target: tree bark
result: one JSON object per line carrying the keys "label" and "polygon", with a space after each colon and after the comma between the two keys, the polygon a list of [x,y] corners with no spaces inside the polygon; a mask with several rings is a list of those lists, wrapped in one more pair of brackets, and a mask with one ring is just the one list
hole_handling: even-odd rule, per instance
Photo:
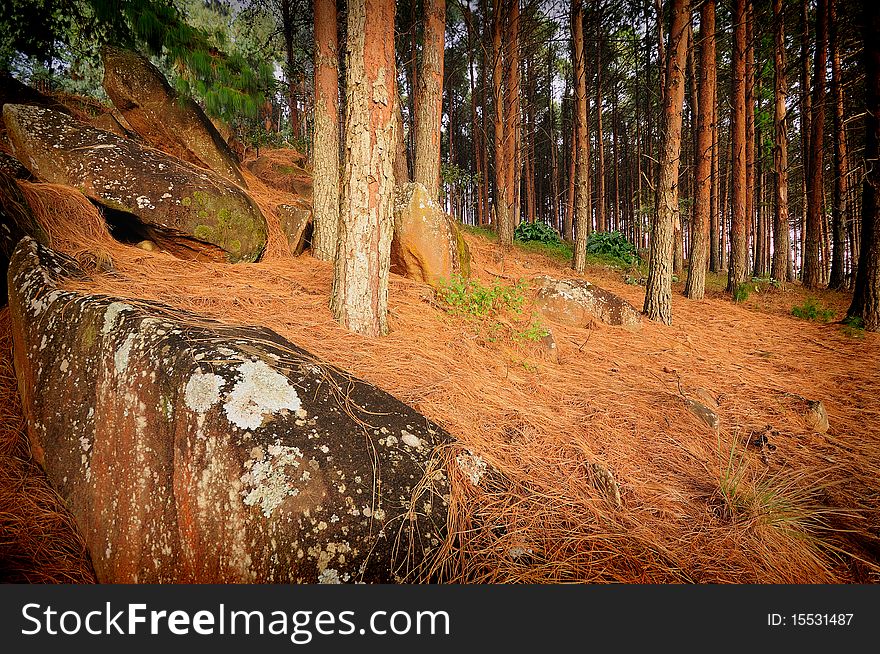
{"label": "tree bark", "polygon": [[663,96],[663,126],[660,153],[660,172],[657,185],[657,211],[653,225],[650,249],[650,260],[644,309],[648,318],[668,325],[672,323],[671,288],[675,223],[679,218],[678,195],[678,184],[681,143],[682,112],[685,88],[684,71],[686,64],[688,41],[687,36],[691,10],[690,0],[673,0],[671,8],[672,16],[665,76],[666,84]]}
{"label": "tree bark", "polygon": [[446,0],[423,0],[425,17],[424,38],[416,101],[414,181],[423,184],[431,197],[435,198],[439,195],[440,181],[440,145],[442,110]]}
{"label": "tree bark", "polygon": [[877,37],[880,32],[880,5],[872,0],[865,0],[862,4],[864,15],[862,20],[864,43],[865,77],[865,143],[864,160],[869,163],[863,179],[862,199],[861,246],[853,299],[847,315],[861,319],[866,330],[880,331],[880,166],[876,165],[880,157],[880,41]]}
{"label": "tree bark", "polygon": [[505,120],[504,100],[505,96],[504,63],[504,55],[502,45],[502,36],[505,26],[505,4],[508,0],[493,0],[493,86],[495,113],[494,126],[495,184],[495,197],[494,210],[500,244],[504,247],[512,246],[514,228],[509,210],[509,197],[507,183],[507,151],[505,144],[507,137],[507,126]]}
{"label": "tree bark", "polygon": [[700,68],[699,75],[695,178],[695,193],[688,275],[685,287],[685,295],[693,300],[704,298],[709,239],[709,228],[711,209],[712,163],[712,145],[714,129],[714,91],[716,83],[715,50],[715,0],[704,0],[700,13]]}
{"label": "tree bark", "polygon": [[746,278],[748,240],[747,235],[747,203],[746,196],[748,192],[746,164],[746,69],[746,0],[734,0],[733,7],[734,42],[733,47],[732,93],[733,99],[732,118],[731,204],[730,251],[728,282],[728,292],[735,294]]}
{"label": "tree bark", "polygon": [[[746,255],[745,264],[746,268],[745,277],[749,278],[749,251],[753,254],[752,259],[756,259],[757,249],[757,233],[755,204],[754,199],[756,194],[755,175],[755,86],[754,63],[754,37],[753,0],[747,0],[745,17],[746,25],[745,93],[746,147],[745,151],[746,161],[745,211],[746,219]],[[752,248],[748,248],[750,235]]]}
{"label": "tree bark", "polygon": [[576,0],[572,10],[572,32],[573,36],[575,88],[576,151],[577,155],[574,221],[575,243],[573,258],[573,267],[578,274],[583,273],[586,265],[587,242],[591,228],[589,148],[588,119],[589,113],[589,103],[587,92],[584,35],[583,25],[584,13],[582,0]]}
{"label": "tree bark", "polygon": [[338,89],[338,58],[337,13],[335,0],[314,0],[315,65],[314,86],[314,121],[313,158],[314,174],[313,197],[314,226],[312,242],[312,255],[319,259],[332,261],[335,257],[337,242],[340,204],[339,191],[339,138]]}
{"label": "tree bark", "polygon": [[512,244],[514,228],[519,224],[520,204],[521,160],[520,156],[521,132],[520,93],[520,45],[519,40],[520,18],[520,0],[507,0],[507,38],[504,49],[505,67],[504,104],[505,116],[504,121],[505,177],[508,225],[505,234],[509,229],[510,241],[502,240],[506,244]]}
{"label": "tree bark", "polygon": [[829,12],[830,32],[830,44],[832,64],[832,94],[834,101],[834,132],[835,136],[834,165],[834,187],[832,209],[832,223],[833,249],[829,282],[829,288],[841,290],[846,287],[845,255],[847,227],[846,222],[846,206],[848,190],[847,139],[845,120],[845,108],[843,82],[841,77],[839,21],[837,10],[839,0],[830,0]]}
{"label": "tree bark", "polygon": [[596,31],[597,35],[596,48],[596,141],[597,148],[596,195],[596,225],[597,231],[602,232],[608,231],[606,216],[605,143],[603,126],[602,95],[602,41],[600,36],[601,14],[599,5],[596,10]]}
{"label": "tree bark", "polygon": [[827,0],[818,0],[816,24],[816,49],[814,63],[814,71],[809,161],[807,226],[803,280],[804,286],[808,288],[818,288],[822,283],[823,272],[821,262],[822,237],[821,233],[824,220],[824,156],[825,88],[827,57]]}
{"label": "tree bark", "polygon": [[300,126],[295,70],[295,60],[293,48],[293,41],[294,25],[292,0],[281,0],[280,9],[282,21],[281,27],[285,46],[285,72],[287,79],[287,100],[290,117],[291,132],[294,139],[299,136]]}
{"label": "tree bark", "polygon": [[395,117],[396,67],[394,48],[395,3],[390,0],[349,0],[347,7],[345,158],[343,177],[343,198],[331,304],[335,318],[352,331],[369,336],[387,334],[387,309],[390,248],[393,230],[394,174],[393,168],[397,125]]}
{"label": "tree bark", "polygon": [[775,130],[774,149],[775,200],[774,205],[774,249],[771,275],[781,287],[788,276],[790,244],[788,210],[788,147],[786,97],[787,88],[785,70],[786,65],[784,26],[783,0],[773,0],[774,28],[774,123]]}

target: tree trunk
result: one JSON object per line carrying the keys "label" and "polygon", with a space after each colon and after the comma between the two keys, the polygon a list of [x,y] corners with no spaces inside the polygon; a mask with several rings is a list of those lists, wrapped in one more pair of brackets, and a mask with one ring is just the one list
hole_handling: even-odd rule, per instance
{"label": "tree trunk", "polygon": [[505,64],[505,86],[504,90],[505,130],[505,177],[508,227],[510,234],[510,243],[512,243],[514,229],[519,224],[520,204],[521,159],[520,155],[521,133],[520,104],[520,64],[519,39],[520,13],[519,0],[507,0],[508,5],[507,26],[507,39],[504,50]]}
{"label": "tree trunk", "polygon": [[573,256],[573,267],[577,273],[583,273],[586,265],[587,241],[591,229],[590,200],[589,137],[588,130],[589,103],[587,92],[583,22],[584,10],[581,0],[576,0],[572,12],[573,55],[574,63],[575,87],[576,100],[574,114],[576,125],[576,149],[577,153],[574,232],[575,230],[575,244]]}
{"label": "tree trunk", "polygon": [[425,17],[424,40],[416,101],[414,181],[423,184],[428,191],[430,197],[438,198],[440,183],[440,146],[442,111],[446,0],[423,0]]}
{"label": "tree trunk", "polygon": [[480,225],[484,224],[484,209],[482,191],[482,178],[484,174],[481,155],[483,148],[480,136],[476,107],[477,103],[474,58],[474,35],[473,16],[469,6],[464,4],[463,9],[467,29],[468,49],[468,71],[470,95],[472,146],[474,159],[473,163],[475,168],[477,179],[477,189],[476,206],[477,212],[475,224]]}
{"label": "tree trunk", "polygon": [[662,322],[668,325],[672,323],[671,286],[672,277],[674,226],[679,217],[678,196],[678,184],[681,143],[682,112],[685,88],[684,71],[686,66],[688,25],[690,21],[690,0],[673,0],[671,8],[672,17],[666,66],[666,85],[663,96],[663,126],[660,153],[660,172],[657,185],[657,211],[653,225],[650,249],[650,260],[644,310],[649,319]]}
{"label": "tree trunk", "polygon": [[335,0],[314,0],[315,65],[314,86],[314,121],[313,158],[314,175],[313,198],[314,227],[312,241],[312,255],[319,259],[334,260],[336,252],[339,217],[339,126],[338,103],[338,60],[337,13]]}
{"label": "tree trunk", "polygon": [[714,88],[716,83],[715,50],[715,0],[704,0],[700,13],[700,63],[698,97],[697,137],[696,141],[695,190],[693,220],[691,227],[691,242],[688,275],[685,288],[685,295],[692,299],[700,299],[704,297],[706,271],[708,255],[708,237],[711,209],[712,159],[712,144],[714,128]]}
{"label": "tree trunk", "polygon": [[494,124],[494,140],[493,144],[495,163],[495,197],[494,208],[497,231],[501,245],[505,247],[511,246],[513,241],[513,226],[508,211],[508,198],[506,182],[506,152],[505,147],[506,131],[504,105],[504,68],[502,44],[502,34],[505,26],[504,7],[505,0],[493,0],[493,40],[492,44],[493,64],[493,89],[495,113]]}
{"label": "tree trunk", "polygon": [[818,0],[816,24],[816,48],[814,66],[809,164],[808,173],[808,206],[803,279],[804,286],[808,288],[818,288],[822,283],[823,274],[821,259],[822,238],[821,233],[824,220],[824,154],[825,88],[827,57],[827,0]]}
{"label": "tree trunk", "polygon": [[774,28],[774,125],[775,129],[774,148],[775,199],[774,206],[774,246],[771,276],[782,286],[787,278],[790,247],[788,213],[788,146],[786,112],[786,93],[787,89],[785,71],[786,62],[785,51],[783,0],[773,0]]}
{"label": "tree trunk", "polygon": [[596,11],[596,71],[596,137],[597,153],[596,190],[596,225],[597,231],[602,232],[608,231],[606,215],[605,149],[603,124],[602,99],[602,41],[600,35],[601,16],[600,11],[601,5],[598,5]]}
{"label": "tree trunk", "polygon": [[733,106],[732,111],[731,217],[730,238],[731,249],[727,291],[734,295],[746,279],[747,269],[748,228],[747,201],[746,195],[750,192],[747,185],[746,83],[746,0],[734,0],[733,8],[734,42],[732,85]]}
{"label": "tree trunk", "polygon": [[829,14],[830,24],[830,42],[832,65],[832,93],[834,100],[834,132],[835,136],[834,165],[834,191],[832,207],[833,237],[833,250],[829,283],[831,289],[844,289],[846,285],[845,256],[847,225],[846,227],[846,206],[848,190],[847,140],[845,122],[845,108],[843,82],[841,78],[839,27],[837,9],[839,0],[830,0]]}
{"label": "tree trunk", "polygon": [[713,111],[712,124],[712,180],[710,226],[710,248],[709,267],[712,273],[717,273],[721,270],[719,249],[720,245],[721,212],[720,177],[720,152],[718,116],[717,65],[717,56],[715,61],[711,62],[716,71],[716,82],[713,89],[712,106]]}
{"label": "tree trunk", "polygon": [[396,68],[394,49],[395,3],[390,0],[349,0],[347,7],[345,159],[343,177],[343,198],[331,305],[336,319],[352,331],[369,336],[387,334],[387,306],[390,251],[393,229],[394,178],[393,158],[387,154],[395,151],[397,122],[395,118]]}
{"label": "tree trunk", "polygon": [[293,14],[292,0],[282,0],[280,6],[282,21],[282,31],[285,47],[285,72],[287,80],[287,100],[290,117],[291,132],[294,139],[299,136],[299,115],[296,86],[295,63],[293,48],[294,21]]}
{"label": "tree trunk", "polygon": [[847,316],[861,318],[865,329],[872,331],[880,331],[880,166],[875,165],[880,156],[880,41],[877,37],[880,32],[880,3],[866,0],[862,4],[864,14],[862,22],[864,41],[865,81],[865,141],[864,160],[873,164],[869,165],[863,179],[861,245],[853,299]]}

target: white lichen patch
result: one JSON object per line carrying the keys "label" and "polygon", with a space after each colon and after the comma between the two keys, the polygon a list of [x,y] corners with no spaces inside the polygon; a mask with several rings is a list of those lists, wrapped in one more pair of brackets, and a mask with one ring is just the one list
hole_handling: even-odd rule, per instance
{"label": "white lichen patch", "polygon": [[134,334],[129,334],[127,338],[114,355],[114,363],[117,374],[123,374],[127,368],[129,360],[130,352],[135,336]]}
{"label": "white lichen patch", "polygon": [[488,472],[488,467],[485,461],[479,456],[467,451],[456,455],[456,462],[459,468],[474,486],[478,486],[482,478]]}
{"label": "white lichen patch", "polygon": [[424,442],[420,438],[413,434],[405,430],[402,430],[401,435],[401,441],[405,444],[411,447],[415,448],[419,448],[423,446]]}
{"label": "white lichen patch", "polygon": [[270,367],[263,361],[245,361],[237,368],[239,378],[223,407],[229,421],[242,429],[256,429],[275,413],[282,410],[297,411],[301,408],[301,401],[288,379]]}
{"label": "white lichen patch", "polygon": [[126,311],[133,310],[133,307],[122,302],[112,302],[107,308],[104,315],[104,323],[102,329],[102,334],[106,335],[114,328],[118,317],[122,312]]}
{"label": "white lichen patch", "polygon": [[245,471],[241,478],[244,488],[242,492],[244,504],[250,506],[259,505],[267,518],[287,497],[299,495],[299,489],[290,482],[299,467],[302,460],[302,451],[296,447],[283,446],[277,443],[267,448],[267,452],[263,453],[261,448],[256,448],[250,453],[261,455],[250,459],[245,464]]}
{"label": "white lichen patch", "polygon": [[220,401],[220,395],[224,382],[223,378],[212,373],[204,373],[199,370],[194,373],[187,382],[184,393],[185,404],[193,411],[200,414],[207,412],[212,406]]}

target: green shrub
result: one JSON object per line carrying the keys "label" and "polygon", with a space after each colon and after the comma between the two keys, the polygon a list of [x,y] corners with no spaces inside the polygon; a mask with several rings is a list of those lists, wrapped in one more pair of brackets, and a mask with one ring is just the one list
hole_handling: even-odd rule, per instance
{"label": "green shrub", "polygon": [[538,242],[546,244],[557,244],[562,242],[560,235],[555,229],[546,223],[539,221],[533,223],[526,221],[517,226],[514,232],[514,236],[515,240],[523,242]]}
{"label": "green shrub", "polygon": [[521,340],[525,340],[535,342],[539,341],[550,334],[550,332],[542,323],[539,318],[535,317],[533,319],[526,328],[516,334],[516,337]]}
{"label": "green shrub", "polygon": [[832,320],[834,316],[834,310],[820,306],[816,298],[811,297],[806,299],[803,305],[795,306],[791,310],[792,315],[801,319],[826,323]]}
{"label": "green shrub", "polygon": [[640,261],[636,247],[626,239],[622,233],[614,231],[612,232],[592,232],[589,237],[587,245],[587,253],[605,255],[621,261],[626,265],[631,265]]}
{"label": "green shrub", "polygon": [[738,285],[733,295],[734,302],[740,303],[744,302],[748,299],[749,295],[749,287],[748,283],[744,282]]}
{"label": "green shrub", "polygon": [[842,321],[843,325],[841,330],[844,335],[854,338],[863,338],[865,334],[864,323],[863,319],[859,316],[848,316]]}
{"label": "green shrub", "polygon": [[453,314],[477,318],[485,317],[494,311],[509,310],[515,313],[520,312],[525,302],[524,292],[527,287],[527,283],[521,280],[510,286],[499,284],[485,286],[475,279],[471,280],[457,275],[442,285],[437,292],[438,299],[445,305],[448,312]]}

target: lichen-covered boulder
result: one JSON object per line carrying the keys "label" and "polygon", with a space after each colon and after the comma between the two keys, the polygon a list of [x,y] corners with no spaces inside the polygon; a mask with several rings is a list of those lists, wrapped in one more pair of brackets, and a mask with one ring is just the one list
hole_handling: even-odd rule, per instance
{"label": "lichen-covered boulder", "polygon": [[306,159],[304,155],[292,148],[283,148],[268,151],[251,161],[246,162],[247,167],[253,175],[268,185],[284,192],[296,195],[310,202],[313,196],[313,175],[306,167]]}
{"label": "lichen-covered boulder", "polygon": [[435,200],[431,198],[425,187],[418,183],[411,183],[399,190],[395,209],[393,238],[391,248],[391,271],[437,287],[457,275],[468,277],[470,273],[470,251],[454,220],[443,212]]}
{"label": "lichen-covered boulder", "polygon": [[267,238],[266,221],[256,204],[240,187],[223,177],[132,141],[81,123],[68,116],[45,108],[7,104],[2,111],[16,156],[34,173],[49,182],[76,187],[89,197],[107,207],[134,215],[143,225],[175,237],[187,237],[219,247],[230,261],[254,261],[262,254]]}
{"label": "lichen-covered boulder", "polygon": [[191,98],[179,96],[170,86],[160,71],[148,60],[135,52],[107,46],[102,51],[104,70],[103,84],[108,96],[133,129],[150,145],[191,163],[208,168],[246,188],[237,159],[223,138],[201,109]]}
{"label": "lichen-covered boulder", "polygon": [[641,313],[622,298],[585,280],[577,279],[556,279],[540,275],[533,280],[538,287],[535,303],[539,311],[550,320],[577,327],[585,327],[594,318],[606,324],[634,328],[641,327]]}
{"label": "lichen-covered boulder", "polygon": [[302,203],[296,204],[283,204],[277,205],[276,210],[280,226],[287,239],[291,255],[298,256],[305,251],[312,224],[312,211]]}
{"label": "lichen-covered boulder", "polygon": [[329,366],[267,329],[224,326],[157,305],[60,290],[58,282],[78,272],[75,263],[25,238],[14,253],[10,273],[15,365],[34,455],[70,508],[89,547],[98,579],[103,582],[391,582],[424,578],[446,538],[449,487],[444,463],[450,456],[449,437],[441,428],[388,394]]}

